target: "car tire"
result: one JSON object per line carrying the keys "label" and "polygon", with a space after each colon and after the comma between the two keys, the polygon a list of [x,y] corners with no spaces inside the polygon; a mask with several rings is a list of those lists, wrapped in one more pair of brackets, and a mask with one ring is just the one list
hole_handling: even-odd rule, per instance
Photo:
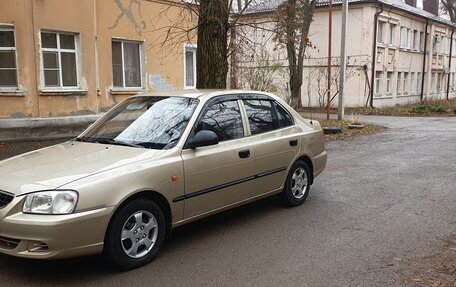
{"label": "car tire", "polygon": [[286,179],[284,190],[279,194],[279,197],[284,204],[288,206],[296,206],[301,205],[305,201],[310,189],[311,178],[310,175],[310,169],[307,164],[307,163],[301,160],[297,160],[292,166]]}
{"label": "car tire", "polygon": [[103,253],[109,262],[116,268],[123,270],[131,270],[142,266],[153,260],[156,256],[164,241],[166,233],[165,218],[162,210],[155,202],[147,199],[139,199],[127,203],[118,210],[112,218],[106,234]]}

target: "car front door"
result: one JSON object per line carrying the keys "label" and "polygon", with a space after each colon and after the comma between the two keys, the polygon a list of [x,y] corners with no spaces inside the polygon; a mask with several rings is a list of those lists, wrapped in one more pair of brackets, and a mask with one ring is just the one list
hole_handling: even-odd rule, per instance
{"label": "car front door", "polygon": [[221,209],[251,197],[253,185],[254,164],[253,159],[254,153],[250,139],[245,137],[245,126],[242,119],[239,101],[235,96],[230,99],[216,98],[207,103],[191,133],[189,140],[200,130],[211,130],[219,137],[219,143],[214,145],[195,148],[184,148],[182,155],[184,165],[185,181],[185,195],[175,200],[185,200],[184,217],[187,219]]}

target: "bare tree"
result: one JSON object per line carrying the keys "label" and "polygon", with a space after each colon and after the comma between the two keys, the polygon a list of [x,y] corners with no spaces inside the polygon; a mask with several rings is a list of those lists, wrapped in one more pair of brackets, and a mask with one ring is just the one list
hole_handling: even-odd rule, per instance
{"label": "bare tree", "polygon": [[281,43],[285,44],[287,52],[290,78],[289,79],[290,89],[291,93],[292,105],[295,109],[299,109],[301,106],[301,89],[303,82],[303,65],[306,48],[311,45],[309,38],[309,31],[316,5],[317,0],[287,0],[277,9],[276,20],[276,40]]}
{"label": "bare tree", "polygon": [[441,9],[443,13],[448,15],[450,18],[452,22],[456,22],[456,1],[454,0],[440,0],[441,2]]}
{"label": "bare tree", "polygon": [[[320,107],[326,107],[326,97],[328,90],[327,86],[328,80],[328,73],[326,63],[326,61],[321,61],[314,70],[310,71],[309,75],[312,79],[311,83],[309,82],[308,90],[311,89],[312,83],[314,87],[317,92],[318,98],[318,102]],[[339,81],[340,79],[340,58],[332,58],[331,62],[332,68],[331,76],[330,81],[332,98],[330,100],[330,104],[339,95],[340,89]],[[346,77],[346,81],[347,81],[358,73],[357,59],[351,60],[348,56],[347,62]]]}

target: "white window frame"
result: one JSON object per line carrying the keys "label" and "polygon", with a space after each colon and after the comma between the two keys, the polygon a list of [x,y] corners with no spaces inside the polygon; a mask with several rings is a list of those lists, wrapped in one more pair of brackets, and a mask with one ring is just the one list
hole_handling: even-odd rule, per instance
{"label": "white window frame", "polygon": [[408,94],[408,88],[409,76],[409,72],[404,72],[403,75],[403,92],[404,94]]}
{"label": "white window frame", "polygon": [[[143,90],[145,81],[144,76],[145,78],[144,69],[145,63],[144,58],[145,60],[144,53],[144,41],[129,40],[120,38],[111,38],[111,67],[112,75],[111,73],[112,86],[111,91],[134,91]],[[140,81],[140,86],[134,87],[126,87],[125,82],[125,78],[124,47],[124,43],[132,43],[139,44],[139,49]],[[112,42],[121,42],[122,74],[122,87],[114,86],[114,72],[112,69]]]}
{"label": "white window frame", "polygon": [[417,91],[416,88],[416,74],[415,72],[411,72],[410,75],[410,90],[413,94],[414,93]]}
{"label": "white window frame", "polygon": [[400,31],[400,47],[405,49],[406,47],[407,49],[407,28],[403,26],[401,26]]}
{"label": "white window frame", "polygon": [[392,94],[392,80],[393,72],[387,72],[386,75],[386,93],[387,95]]}
{"label": "white window frame", "polygon": [[376,71],[375,74],[375,95],[377,96],[381,96],[381,82],[383,74],[383,72],[381,71]]}
{"label": "white window frame", "polygon": [[416,75],[416,85],[417,83],[416,91],[419,92],[421,91],[422,79],[422,74],[421,72],[417,72]]}
{"label": "white window frame", "polygon": [[[15,91],[17,90],[19,85],[18,70],[17,56],[16,47],[16,32],[14,26],[6,26],[0,25],[0,31],[12,31],[14,36],[14,47],[0,47],[0,51],[14,51],[15,59],[16,80],[16,85],[10,86],[0,86],[0,92],[4,92]],[[11,70],[11,68],[0,68],[1,69],[7,70]]]}
{"label": "white window frame", "polygon": [[390,23],[389,28],[389,44],[391,47],[395,46],[395,37],[397,25],[398,24]]}
{"label": "white window frame", "polygon": [[419,50],[419,31],[417,30],[413,30],[413,50]]}
{"label": "white window frame", "polygon": [[411,49],[411,39],[412,35],[411,30],[410,28],[407,28],[407,43],[406,47],[407,49]]}
{"label": "white window frame", "polygon": [[[196,65],[197,67],[196,57],[196,53],[197,45],[195,44],[185,44],[184,47],[184,89],[196,89],[197,73],[196,75],[197,70]],[[193,64],[194,81],[194,85],[187,85],[187,79],[186,74],[187,76],[186,57],[186,53],[187,51],[191,51],[193,54],[193,60],[194,66]]]}
{"label": "white window frame", "polygon": [[384,38],[385,34],[385,30],[386,22],[378,20],[377,38],[377,43],[379,44],[383,44],[385,43]]}
{"label": "white window frame", "polygon": [[419,32],[420,38],[419,49],[420,51],[424,51],[424,46],[425,38],[424,40],[425,34],[425,33],[421,31]]}
{"label": "white window frame", "polygon": [[[41,30],[39,34],[40,52],[40,73],[41,91],[79,91],[80,89],[81,70],[79,60],[80,62],[80,55],[79,34],[72,32],[68,32],[49,30]],[[44,61],[43,52],[57,52],[59,61],[59,87],[51,86],[46,86],[45,82],[44,67]],[[62,66],[61,62],[62,60],[61,53],[64,52],[70,52],[75,53],[75,62],[76,68],[77,86],[63,86],[62,73]],[[57,48],[43,48],[41,44],[41,33],[51,33],[56,34]],[[74,37],[75,45],[75,49],[66,49],[60,48],[60,34],[73,35]]]}

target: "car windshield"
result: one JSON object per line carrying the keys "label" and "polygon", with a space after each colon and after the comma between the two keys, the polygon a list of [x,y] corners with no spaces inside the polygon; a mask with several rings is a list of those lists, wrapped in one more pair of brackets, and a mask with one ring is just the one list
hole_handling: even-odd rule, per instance
{"label": "car windshield", "polygon": [[153,149],[170,149],[176,145],[185,129],[198,103],[198,99],[179,97],[155,97],[145,96],[143,97],[134,97],[126,100],[118,105],[110,111],[95,125],[91,127],[81,136],[75,139],[78,141],[148,148]]}

